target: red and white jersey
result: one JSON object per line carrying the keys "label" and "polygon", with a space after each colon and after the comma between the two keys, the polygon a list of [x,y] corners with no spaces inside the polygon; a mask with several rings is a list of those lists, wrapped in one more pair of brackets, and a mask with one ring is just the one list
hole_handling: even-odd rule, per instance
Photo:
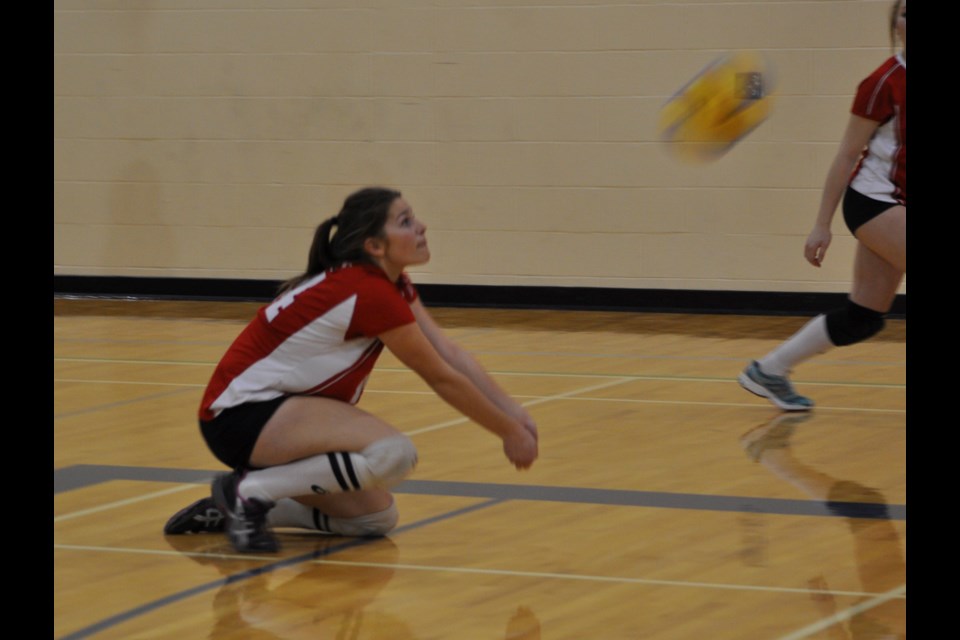
{"label": "red and white jersey", "polygon": [[262,308],[231,345],[215,370],[203,397],[199,414],[201,420],[211,420],[224,409],[253,401],[266,401],[283,395],[302,394],[330,397],[354,404],[359,401],[366,381],[384,345],[377,337],[385,331],[416,321],[409,304],[418,296],[406,273],[394,284],[378,266],[357,264],[330,270],[309,279]]}
{"label": "red and white jersey", "polygon": [[871,139],[852,176],[850,186],[861,194],[876,200],[906,205],[906,62],[900,55],[890,58],[860,84],[851,110],[853,114],[881,123]]}

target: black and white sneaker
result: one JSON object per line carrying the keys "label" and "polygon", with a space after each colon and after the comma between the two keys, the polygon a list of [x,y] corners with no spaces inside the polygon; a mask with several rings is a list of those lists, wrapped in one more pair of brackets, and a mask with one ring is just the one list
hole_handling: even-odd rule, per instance
{"label": "black and white sneaker", "polygon": [[237,488],[243,475],[237,471],[220,475],[214,479],[212,486],[213,499],[218,509],[226,515],[226,531],[231,542],[238,552],[275,552],[279,550],[279,543],[266,525],[267,512],[274,507],[274,502],[252,498],[245,499],[238,495]]}
{"label": "black and white sneaker", "polygon": [[195,502],[174,514],[167,522],[164,527],[164,535],[176,535],[202,533],[216,533],[225,531],[225,518],[223,513],[215,504],[211,497],[206,497]]}

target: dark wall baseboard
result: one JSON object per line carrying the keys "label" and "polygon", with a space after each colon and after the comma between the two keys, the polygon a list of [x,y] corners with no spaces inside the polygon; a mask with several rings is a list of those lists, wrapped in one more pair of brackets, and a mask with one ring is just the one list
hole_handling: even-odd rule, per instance
{"label": "dark wall baseboard", "polygon": [[[812,316],[843,303],[847,293],[814,293],[747,291],[721,291],[574,287],[417,284],[425,305],[439,307],[506,308],[681,313]],[[224,279],[54,275],[54,296],[59,296],[180,300],[267,301],[274,297],[281,281]],[[906,294],[897,295],[888,317],[906,318]]]}

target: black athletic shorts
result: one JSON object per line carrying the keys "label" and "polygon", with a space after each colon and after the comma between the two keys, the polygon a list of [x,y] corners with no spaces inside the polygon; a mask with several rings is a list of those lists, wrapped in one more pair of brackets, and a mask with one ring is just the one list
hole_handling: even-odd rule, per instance
{"label": "black athletic shorts", "polygon": [[844,195],[842,207],[845,222],[852,235],[861,226],[887,210],[898,205],[895,203],[878,201],[863,195],[848,186]]}
{"label": "black athletic shorts", "polygon": [[264,426],[283,402],[291,396],[282,396],[265,402],[251,402],[223,410],[217,417],[209,421],[200,420],[200,430],[207,445],[216,458],[232,469],[250,469],[249,459],[256,442]]}

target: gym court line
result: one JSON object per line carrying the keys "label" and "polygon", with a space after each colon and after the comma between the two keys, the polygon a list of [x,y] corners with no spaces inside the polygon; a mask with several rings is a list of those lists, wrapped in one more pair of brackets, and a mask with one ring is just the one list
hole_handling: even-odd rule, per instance
{"label": "gym court line", "polygon": [[[394,492],[484,498],[482,502],[399,527],[390,537],[512,500],[547,500],[611,505],[680,508],[704,508],[728,511],[757,510],[762,504],[781,508],[764,512],[786,514],[836,516],[812,501],[735,498],[684,494],[509,485],[407,481],[396,487]],[[409,570],[511,576],[516,577],[665,586],[683,588],[701,588],[808,594],[807,589],[663,580],[493,569],[332,561],[323,559],[340,551],[376,541],[360,538],[318,551],[289,558],[182,591],[113,616],[62,637],[61,640],[82,640],[117,625],[202,593],[293,565],[312,562]],[[215,473],[191,470],[160,470],[152,468],[84,466],[55,471],[55,494],[116,479],[157,480],[178,478],[190,484],[149,494],[144,499],[166,495],[209,480]],[[784,636],[779,640],[801,640],[893,598],[905,598],[905,584],[884,594],[840,591],[831,591],[832,595],[870,598],[848,609]],[[54,549],[122,553],[189,555],[174,551],[166,552],[55,544]],[[131,501],[123,500],[97,508],[60,516],[60,521],[127,505]],[[890,505],[891,519],[905,519],[905,505]],[[216,557],[272,560],[268,557],[248,555],[238,556],[216,554]],[[865,513],[876,513],[866,505]],[[671,499],[680,499],[676,504],[669,504]],[[744,500],[753,500],[753,504],[745,504]]]}

